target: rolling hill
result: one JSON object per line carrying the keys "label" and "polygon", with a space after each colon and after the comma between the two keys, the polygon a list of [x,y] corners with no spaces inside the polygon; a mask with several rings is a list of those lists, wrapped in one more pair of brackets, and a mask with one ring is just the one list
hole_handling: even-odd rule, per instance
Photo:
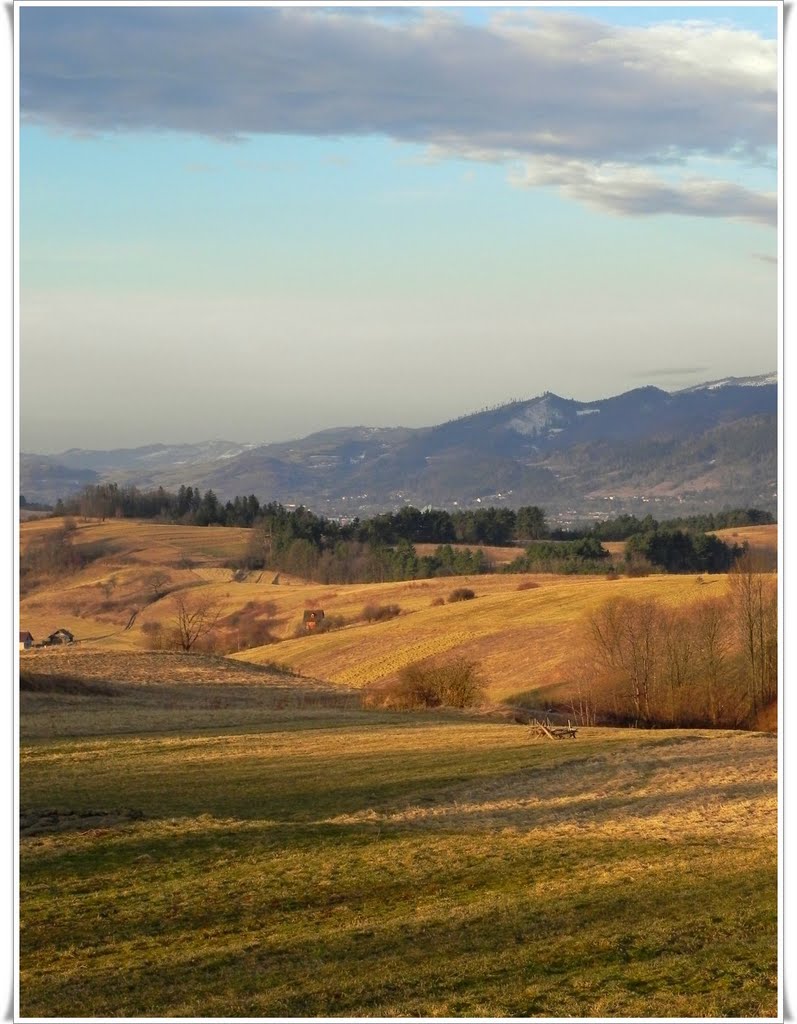
{"label": "rolling hill", "polygon": [[[420,659],[450,653],[477,660],[482,666],[492,700],[540,700],[560,688],[586,615],[611,596],[656,596],[666,603],[681,605],[726,592],[727,576],[665,576],[626,578],[502,574],[383,583],[326,586],[271,572],[253,572],[240,582],[224,563],[245,549],[247,529],[174,526],[136,520],[78,521],[73,535],[75,548],[94,557],[77,572],[45,581],[22,595],[19,626],[40,640],[61,627],[75,634],[81,650],[140,653],[152,647],[154,628],[168,628],[174,621],[179,596],[191,603],[207,599],[219,609],[220,619],[216,635],[222,651],[243,662],[265,665],[275,662],[309,677],[357,688],[393,679],[403,666]],[[341,620],[343,627],[319,636],[294,636],[305,608],[316,607]],[[777,527],[765,526],[722,531],[724,538],[770,549],[777,544]],[[57,518],[21,524],[21,550],[62,525]],[[401,613],[389,621],[368,623],[362,615],[368,605],[397,605]],[[475,600],[454,604],[445,603],[452,589],[464,584],[476,591]],[[256,647],[257,629],[265,629],[275,642]],[[26,662],[52,652],[34,650],[23,655]],[[156,594],[152,577],[160,575]]]}

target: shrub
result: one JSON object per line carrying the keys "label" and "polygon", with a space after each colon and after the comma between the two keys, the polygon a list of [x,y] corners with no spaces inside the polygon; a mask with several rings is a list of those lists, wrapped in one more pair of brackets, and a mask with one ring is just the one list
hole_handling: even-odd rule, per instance
{"label": "shrub", "polygon": [[376,622],[388,620],[399,615],[401,611],[400,607],[396,604],[380,605],[369,603],[362,609],[361,618],[367,622]]}
{"label": "shrub", "polygon": [[318,633],[323,633],[341,628],[347,625],[347,620],[341,615],[326,615],[317,625],[313,632]]}
{"label": "shrub", "polygon": [[517,585],[517,591],[524,591],[539,588],[540,584],[534,581],[524,581]]}
{"label": "shrub", "polygon": [[652,564],[644,557],[635,554],[632,558],[628,560],[625,568],[625,572],[628,577],[632,577],[639,578],[648,576],[653,569]]}
{"label": "shrub", "polygon": [[455,603],[461,601],[474,599],[476,595],[473,590],[469,588],[462,587],[454,589],[449,595],[447,603]]}
{"label": "shrub", "polygon": [[155,650],[166,649],[169,645],[169,638],[166,633],[161,622],[157,621],[149,621],[142,624],[141,629],[142,633],[146,639],[148,647]]}
{"label": "shrub", "polygon": [[219,642],[219,648],[225,653],[262,646],[278,642],[278,638],[272,634],[276,605],[271,601],[266,602],[250,600],[243,606],[235,610],[219,621],[222,638]]}
{"label": "shrub", "polygon": [[443,597],[439,596],[433,599],[430,603],[430,606],[433,607],[441,606],[445,604]]}
{"label": "shrub", "polygon": [[480,703],[484,695],[484,687],[480,677],[478,663],[462,658],[456,658],[449,662],[433,664],[414,663],[402,669],[397,680],[392,683],[370,690],[365,702],[370,705],[412,710],[444,706],[460,708],[470,707]]}
{"label": "shrub", "polygon": [[270,672],[277,674],[295,677],[301,677],[302,673],[288,664],[274,661],[268,661],[261,664],[262,668]]}

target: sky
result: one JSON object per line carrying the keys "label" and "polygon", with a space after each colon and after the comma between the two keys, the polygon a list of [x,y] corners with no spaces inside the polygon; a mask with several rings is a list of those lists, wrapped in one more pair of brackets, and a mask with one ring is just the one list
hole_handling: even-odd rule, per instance
{"label": "sky", "polygon": [[302,7],[51,7],[18,4],[20,449],[42,452],[223,439],[268,443],[342,425],[421,426],[548,390],[585,402],[649,384],[672,390],[723,377],[769,373],[778,363],[777,170],[777,8],[774,4],[678,6]]}

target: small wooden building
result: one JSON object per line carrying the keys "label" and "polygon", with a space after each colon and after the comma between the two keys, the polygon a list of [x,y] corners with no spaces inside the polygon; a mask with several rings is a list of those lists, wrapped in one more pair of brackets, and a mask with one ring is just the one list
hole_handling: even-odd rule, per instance
{"label": "small wooden building", "polygon": [[324,611],[319,609],[312,609],[310,610],[305,610],[303,616],[303,622],[307,632],[311,632],[315,630],[320,622],[324,619]]}
{"label": "small wooden building", "polygon": [[74,642],[74,635],[69,631],[63,628],[60,628],[53,633],[44,641],[44,645],[49,646],[53,645],[68,644]]}
{"label": "small wooden building", "polygon": [[19,631],[19,650],[25,650],[30,649],[34,643],[34,639],[31,633],[27,631]]}

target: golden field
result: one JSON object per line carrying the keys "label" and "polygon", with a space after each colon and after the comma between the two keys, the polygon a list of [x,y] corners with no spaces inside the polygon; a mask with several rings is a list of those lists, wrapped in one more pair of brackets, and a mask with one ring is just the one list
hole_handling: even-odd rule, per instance
{"label": "golden field", "polygon": [[85,650],[36,659],[37,667],[80,674],[80,680],[43,676],[41,688],[23,691],[20,755],[20,1008],[25,1017],[342,1017],[772,1017],[777,1010],[777,741],[772,735],[696,730],[582,729],[575,744],[532,737],[528,728],[448,712],[396,713],[275,702],[279,681],[248,665],[224,668],[201,656],[104,653]]}
{"label": "golden field", "polygon": [[[141,651],[151,646],[144,628],[153,622],[168,627],[176,615],[177,593],[190,602],[211,600],[225,618],[247,607],[262,612],[277,643],[238,651],[235,627],[225,627],[226,652],[257,665],[277,661],[304,675],[358,688],[391,679],[408,663],[453,652],[480,662],[491,699],[509,701],[557,690],[586,615],[610,596],[656,597],[667,603],[681,605],[726,592],[727,577],[651,575],[643,578],[504,574],[372,584],[322,586],[280,574],[253,572],[237,583],[223,561],[243,554],[249,534],[246,529],[176,526],[129,520],[77,522],[72,541],[77,548],[98,543],[111,550],[75,574],[57,579],[22,598],[19,625],[39,640],[57,628],[68,628],[86,649]],[[319,608],[346,621],[344,627],[321,635],[293,638],[305,608]],[[753,527],[721,532],[731,540],[765,548],[777,542],[777,527]],[[21,523],[21,549],[62,524],[58,520],[39,520]],[[367,605],[398,605],[401,613],[392,620],[370,624],[359,618]],[[154,600],[148,582],[154,572],[162,572],[172,593]],[[444,603],[453,589],[464,585],[474,590],[476,599],[454,604]],[[27,659],[40,657],[36,650],[24,654]]]}
{"label": "golden field", "polygon": [[[506,708],[408,712],[361,708],[361,687],[389,678],[410,661],[450,651],[479,660],[493,700],[552,692],[586,615],[610,595],[654,596],[677,606],[725,591],[726,576],[621,578],[501,575],[348,586],[322,586],[263,572],[238,583],[223,562],[242,553],[248,532],[117,521],[77,524],[73,544],[103,552],[77,573],[41,582],[21,599],[21,626],[39,639],[59,626],[73,630],[79,643],[20,654],[19,1006],[23,1017],[167,1018],[550,1017],[773,1017],[778,1009],[777,738],[771,734],[719,730],[579,728],[577,741],[553,742],[518,723]],[[147,650],[147,623],[171,624],[178,594],[190,601],[213,600],[225,616],[251,605],[266,612],[277,643],[224,656]],[[348,623],[330,633],[292,638],[305,607],[320,607]],[[399,616],[369,625],[360,618],[365,604],[398,604]],[[22,525],[23,547],[61,523],[33,520]],[[476,593],[470,602],[445,603],[452,590],[467,585]],[[150,580],[155,571],[177,592],[155,597]]]}

